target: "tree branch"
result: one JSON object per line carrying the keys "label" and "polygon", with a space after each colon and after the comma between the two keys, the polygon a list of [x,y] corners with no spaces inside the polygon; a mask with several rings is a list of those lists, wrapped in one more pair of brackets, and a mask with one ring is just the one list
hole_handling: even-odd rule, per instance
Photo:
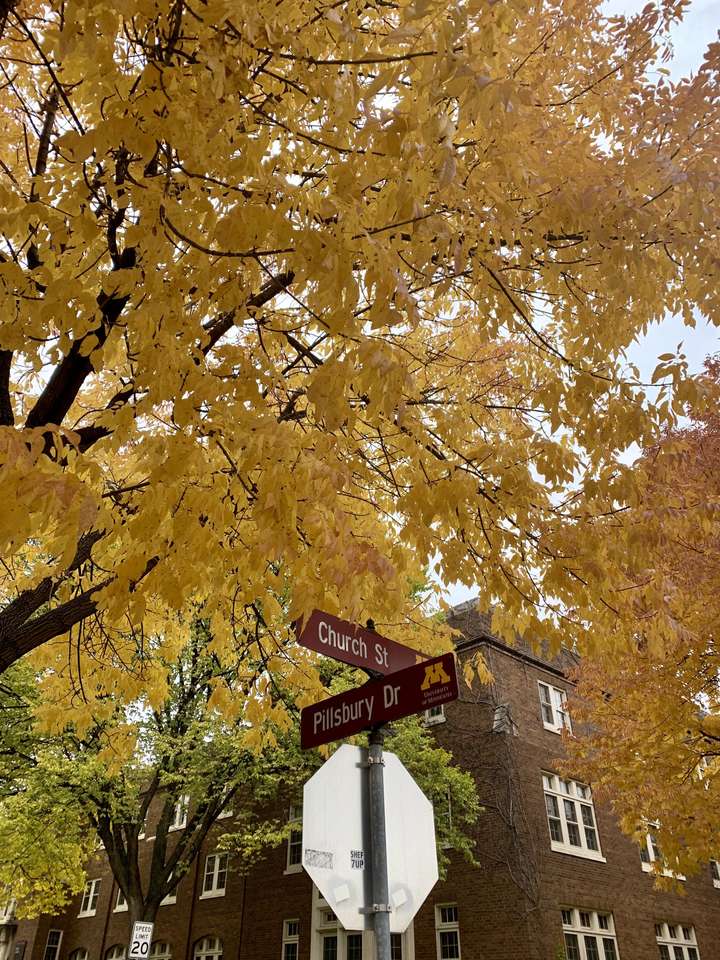
{"label": "tree branch", "polygon": [[[99,326],[73,343],[69,351],[54,371],[27,418],[25,427],[32,428],[53,424],[60,425],[76,398],[85,380],[93,370],[91,359],[92,351],[103,346],[110,332],[128,301],[130,296],[114,297],[102,293],[98,298],[102,316]],[[132,268],[135,264],[135,253],[132,248],[124,251],[113,271]]]}
{"label": "tree branch", "polygon": [[12,357],[12,351],[8,350],[0,350],[0,426],[14,426],[14,417],[10,393],[10,373]]}
{"label": "tree branch", "polygon": [[[293,281],[295,276],[293,271],[287,271],[274,277],[263,286],[260,291],[249,298],[246,303],[246,309],[257,309],[263,306],[281,292],[287,289]],[[211,323],[206,330],[208,340],[202,349],[204,355],[207,355],[221,337],[233,326],[236,313],[233,309],[223,314]]]}
{"label": "tree branch", "polygon": [[77,624],[97,612],[97,603],[93,595],[110,583],[112,579],[107,579],[66,602],[27,622],[15,631],[0,627],[0,673],[6,669],[20,658],[53,638],[65,633]]}

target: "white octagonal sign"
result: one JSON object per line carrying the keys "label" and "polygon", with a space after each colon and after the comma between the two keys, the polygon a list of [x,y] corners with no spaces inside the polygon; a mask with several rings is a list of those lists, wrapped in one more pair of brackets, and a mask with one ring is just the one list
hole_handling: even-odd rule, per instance
{"label": "white octagonal sign", "polygon": [[[372,905],[367,762],[367,749],[343,744],[304,786],[303,813],[303,866],[346,930],[372,929],[372,914],[365,910]],[[385,752],[383,756],[390,920],[391,932],[403,933],[438,879],[433,807],[395,754]]]}

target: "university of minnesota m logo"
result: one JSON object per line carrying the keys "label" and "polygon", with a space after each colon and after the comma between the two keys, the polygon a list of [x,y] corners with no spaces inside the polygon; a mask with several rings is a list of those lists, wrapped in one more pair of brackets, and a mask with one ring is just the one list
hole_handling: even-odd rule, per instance
{"label": "university of minnesota m logo", "polygon": [[442,662],[425,667],[425,674],[423,682],[421,686],[421,690],[427,690],[428,688],[437,684],[450,683],[450,678],[444,670]]}

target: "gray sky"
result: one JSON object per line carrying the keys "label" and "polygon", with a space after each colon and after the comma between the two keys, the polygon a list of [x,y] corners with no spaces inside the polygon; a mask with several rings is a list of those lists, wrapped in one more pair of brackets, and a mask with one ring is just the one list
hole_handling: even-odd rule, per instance
{"label": "gray sky", "polygon": [[[649,380],[657,362],[657,355],[677,350],[678,343],[682,342],[682,351],[686,356],[690,371],[699,372],[706,356],[720,351],[720,330],[704,318],[698,315],[695,329],[686,327],[679,318],[668,316],[661,324],[651,329],[646,336],[629,350],[628,359],[639,367],[642,379]],[[720,27],[720,0],[693,0],[683,21],[673,29],[674,58],[667,66],[676,80],[695,72],[701,63],[708,44],[719,39]],[[629,14],[640,11],[648,0],[608,0],[605,7],[608,12]],[[452,584],[447,589],[447,600],[451,603],[459,603],[476,595],[477,591],[460,584]]]}

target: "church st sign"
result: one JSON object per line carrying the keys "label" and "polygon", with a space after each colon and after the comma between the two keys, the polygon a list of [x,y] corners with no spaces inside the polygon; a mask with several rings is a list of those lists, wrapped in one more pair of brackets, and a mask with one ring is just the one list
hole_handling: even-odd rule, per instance
{"label": "church st sign", "polygon": [[425,660],[426,656],[408,647],[382,636],[375,632],[316,609],[303,625],[296,624],[297,640],[302,646],[350,665],[381,674],[388,675]]}
{"label": "church st sign", "polygon": [[306,749],[347,737],[369,728],[375,727],[456,699],[459,695],[454,653],[446,653],[439,657],[416,664],[377,680],[372,680],[363,685],[303,709],[301,713],[301,746]]}

